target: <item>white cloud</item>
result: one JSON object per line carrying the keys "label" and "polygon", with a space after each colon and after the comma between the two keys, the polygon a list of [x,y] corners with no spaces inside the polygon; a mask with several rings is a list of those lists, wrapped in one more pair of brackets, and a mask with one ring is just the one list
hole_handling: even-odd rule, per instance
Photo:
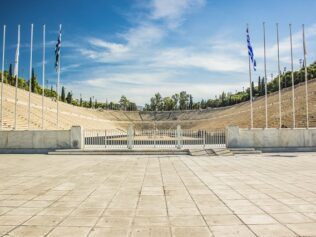
{"label": "white cloud", "polygon": [[[175,38],[180,36],[179,31],[173,31],[174,28],[180,28],[181,24],[192,10],[202,7],[206,2],[202,0],[151,0],[148,14],[141,21],[137,20],[135,25],[124,32],[117,34],[118,39],[112,41],[102,38],[87,38],[85,44],[77,49],[84,58],[88,58],[89,63],[98,62],[85,73],[79,73],[76,77],[79,84],[66,86],[76,91],[80,91],[87,96],[91,95],[91,90],[101,100],[109,99],[118,101],[120,96],[124,94],[129,98],[139,104],[143,104],[148,101],[153,94],[159,91],[164,96],[171,95],[182,90],[192,94],[196,99],[209,98],[218,94],[222,91],[234,91],[248,85],[248,62],[245,38],[237,40],[231,36],[234,32],[219,28],[219,32],[200,41],[196,41],[192,44],[185,44],[183,40],[179,39],[180,45],[174,44]],[[274,41],[268,48],[268,75],[276,70],[276,45]],[[281,62],[289,62],[289,37],[282,37],[280,41]],[[255,47],[255,55],[258,59],[258,71],[252,76],[255,82],[257,77],[262,72],[262,65],[263,47]],[[293,36],[293,45],[295,50],[302,50],[301,32],[294,31]],[[306,36],[309,40],[316,36],[316,25],[306,28]],[[174,40],[169,44],[169,39]]]}
{"label": "white cloud", "polygon": [[[100,101],[104,101],[107,99],[118,101],[122,94],[126,95],[131,100],[136,102],[141,105],[149,101],[152,96],[159,91],[164,96],[170,96],[183,90],[193,94],[195,101],[217,95],[223,91],[235,91],[236,88],[242,88],[243,82],[237,80],[228,84],[211,77],[208,82],[196,80],[197,78],[192,77],[191,80],[187,80],[185,73],[177,73],[162,69],[157,71],[135,69],[128,73],[125,72],[124,66],[115,72],[107,72],[107,69],[100,67],[90,73],[89,77],[93,79],[85,80],[80,80],[75,84],[64,85],[74,91],[80,91],[86,99],[91,95],[91,91],[93,91],[93,95]],[[173,78],[183,77],[183,81],[175,80]],[[85,78],[86,74],[81,76]],[[101,77],[100,75],[105,75]]]}
{"label": "white cloud", "polygon": [[91,45],[94,46],[109,50],[110,52],[115,53],[123,53],[128,51],[128,49],[125,45],[116,43],[110,42],[96,38],[92,38],[88,40]]}
{"label": "white cloud", "polygon": [[98,62],[107,63],[119,62],[123,63],[132,60],[136,62],[144,58],[139,56],[146,56],[146,52],[151,52],[153,45],[160,42],[164,36],[165,32],[159,27],[155,25],[147,23],[145,23],[130,29],[126,32],[119,35],[120,39],[124,40],[126,42],[121,44],[107,41],[106,40],[97,38],[89,38],[85,41],[89,44],[84,47],[79,47],[77,50],[83,55],[89,58]]}
{"label": "white cloud", "polygon": [[78,63],[74,63],[76,64],[72,64],[64,66],[61,67],[61,72],[64,73],[71,70],[78,68],[82,65]]}
{"label": "white cloud", "polygon": [[247,65],[245,61],[235,52],[230,51],[230,53],[225,50],[212,50],[205,48],[206,49],[178,48],[174,48],[167,50],[163,51],[158,55],[156,59],[155,64],[163,67],[167,66],[177,68],[181,67],[184,68],[188,68],[188,67],[206,70],[210,72],[243,72]]}
{"label": "white cloud", "polygon": [[204,6],[206,2],[205,0],[171,0],[173,1],[167,0],[153,0],[150,5],[151,5],[151,16],[149,16],[153,19],[162,19],[166,21],[167,21],[168,25],[172,28],[178,27],[182,22],[184,18],[184,14],[197,8]]}
{"label": "white cloud", "polygon": [[160,41],[166,34],[166,32],[160,27],[156,25],[149,23],[142,23],[136,27],[132,28],[127,32],[121,35],[127,42],[127,46],[131,48],[142,48],[156,43]]}
{"label": "white cloud", "polygon": [[[163,72],[157,72],[153,73],[147,72],[142,72],[137,70],[133,72],[133,71],[127,74],[123,71],[124,72],[111,72],[106,73],[102,68],[95,71],[92,76],[90,80],[85,81],[86,85],[101,87],[106,87],[110,85],[120,84],[122,86],[127,85],[129,88],[132,84],[133,87],[144,86],[148,86],[157,85],[164,82],[168,78],[170,78],[171,74]],[[98,77],[101,73],[105,75],[102,77]],[[124,70],[124,67],[121,68]]]}

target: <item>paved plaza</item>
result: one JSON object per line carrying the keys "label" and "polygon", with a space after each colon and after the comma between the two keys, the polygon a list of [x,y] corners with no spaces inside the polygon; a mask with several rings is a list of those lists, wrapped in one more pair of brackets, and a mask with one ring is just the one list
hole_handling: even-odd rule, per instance
{"label": "paved plaza", "polygon": [[243,237],[258,236],[274,237],[309,236],[316,236],[316,153],[297,153],[285,154],[280,153],[229,157],[153,156],[72,156],[26,155],[0,155],[0,236],[25,237],[55,236],[68,237],[122,237],[128,236],[137,237],[180,237],[239,236]]}

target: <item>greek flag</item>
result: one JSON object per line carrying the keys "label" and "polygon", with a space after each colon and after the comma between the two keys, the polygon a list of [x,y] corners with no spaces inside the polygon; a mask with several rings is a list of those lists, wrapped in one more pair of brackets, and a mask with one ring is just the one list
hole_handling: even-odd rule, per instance
{"label": "greek flag", "polygon": [[58,70],[60,61],[60,57],[61,43],[61,26],[59,32],[59,33],[56,46],[55,49],[55,68],[57,72]]}
{"label": "greek flag", "polygon": [[253,49],[251,45],[250,40],[249,31],[247,27],[246,31],[247,35],[247,40],[248,52],[251,62],[252,62],[254,71],[256,71],[256,61],[254,57]]}

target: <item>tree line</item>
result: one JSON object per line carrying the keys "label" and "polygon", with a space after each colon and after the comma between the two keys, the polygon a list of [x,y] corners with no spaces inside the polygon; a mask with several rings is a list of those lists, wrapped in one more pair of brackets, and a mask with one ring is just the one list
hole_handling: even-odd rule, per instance
{"label": "tree line", "polygon": [[[58,97],[58,100],[63,102],[77,106],[88,108],[99,109],[124,110],[129,111],[136,111],[137,107],[136,103],[132,102],[133,101],[128,100],[126,96],[122,95],[119,102],[98,102],[97,99],[94,99],[94,96],[89,98],[89,100],[83,100],[81,95],[79,99],[73,97],[72,91],[67,92],[65,87],[62,85],[61,92]],[[38,82],[37,77],[35,73],[34,68],[32,68],[31,81],[31,92],[37,94],[42,95],[43,91],[42,86]],[[10,64],[9,69],[4,71],[3,78],[3,82],[12,86],[16,86],[16,78],[13,74],[12,64]],[[50,88],[44,88],[44,96],[53,99],[51,100],[56,100],[57,94],[55,88],[54,90],[52,84]],[[29,91],[29,81],[19,76],[18,81],[18,88]],[[2,73],[0,71],[0,76]]]}
{"label": "tree line", "polygon": [[[229,106],[247,101],[250,99],[250,87],[234,93],[229,92],[227,93],[223,92],[213,98],[200,100],[195,102],[192,95],[184,91],[176,93],[171,96],[163,97],[158,91],[150,100],[150,102],[145,104],[143,110],[148,111],[160,111],[183,110],[195,110],[220,107]],[[70,91],[67,92],[65,87],[62,87],[58,99],[63,102],[77,106],[88,108],[133,111],[138,110],[138,106],[133,102],[129,100],[126,96],[122,95],[119,102],[98,102],[94,97],[90,97],[89,100],[83,100],[81,95],[79,99],[73,97],[73,93]],[[253,99],[265,95],[265,77],[258,76],[257,82],[252,82]],[[292,72],[284,70],[280,75],[282,89],[292,86]],[[42,95],[43,89],[37,80],[37,76],[33,68],[31,76],[32,84],[31,92]],[[16,78],[13,74],[12,69],[12,64],[10,64],[9,69],[4,71],[4,83],[15,86],[16,82]],[[267,93],[269,94],[279,90],[279,76],[275,76],[271,81],[267,83]],[[293,73],[295,85],[305,81],[305,76],[304,67],[303,67]],[[316,61],[307,67],[308,76],[308,80],[313,79],[316,75]],[[56,90],[52,86],[49,88],[44,88],[44,95],[55,100],[57,96]],[[20,88],[29,91],[29,80],[19,77],[18,80],[18,88]]]}
{"label": "tree line", "polygon": [[[171,96],[163,97],[160,93],[156,93],[150,100],[150,102],[145,104],[144,111],[160,111],[183,110],[194,110],[201,109],[222,107],[229,106],[244,102],[249,101],[250,97],[250,87],[242,89],[244,90],[240,91],[236,91],[235,93],[228,92],[228,93],[223,92],[211,99],[203,99],[197,102],[193,101],[193,97],[185,91],[180,92],[175,94]],[[252,91],[254,99],[261,96],[265,95],[265,77],[258,76],[257,82],[252,81]],[[292,85],[292,72],[286,70],[282,73],[280,72],[281,89],[293,86]],[[305,81],[305,70],[303,66],[298,70],[293,72],[294,84],[296,85],[300,83]],[[279,90],[279,76],[275,76],[271,81],[267,83],[267,94],[275,92]],[[313,79],[316,75],[316,61],[307,67],[308,76],[308,80]]]}

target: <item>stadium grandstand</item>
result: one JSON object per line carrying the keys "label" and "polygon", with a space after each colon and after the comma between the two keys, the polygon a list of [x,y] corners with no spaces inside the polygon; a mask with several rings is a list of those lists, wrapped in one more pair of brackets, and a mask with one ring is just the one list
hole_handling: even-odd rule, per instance
{"label": "stadium grandstand", "polygon": [[[150,129],[154,128],[165,129],[174,129],[178,124],[187,129],[211,129],[224,128],[230,125],[236,125],[242,128],[250,127],[250,109],[249,102],[242,103],[227,107],[215,108],[210,108],[202,110],[169,111],[165,112],[131,111],[124,111],[92,109],[75,106],[66,103],[60,102],[59,128],[56,125],[56,100],[45,96],[44,101],[44,129],[68,129],[73,125],[80,125],[85,128],[90,129],[114,129],[125,130],[131,124],[140,129]],[[42,96],[32,93],[31,98],[31,104],[30,127],[28,127],[28,91],[18,89],[17,115],[16,126],[16,130],[37,129],[42,129]],[[3,111],[3,129],[14,129],[15,88],[7,84],[4,84]],[[302,83],[295,86],[296,127],[302,128],[306,127],[305,88],[305,84]],[[286,127],[291,128],[293,124],[292,115],[292,95],[291,86],[282,90],[282,127]],[[279,126],[279,116],[278,91],[268,95],[268,125],[275,128]],[[265,97],[254,98],[253,108],[254,110],[254,127],[261,128],[265,126]],[[308,80],[309,100],[309,115],[310,127],[316,127],[316,106],[313,101],[316,101],[316,79]]]}

